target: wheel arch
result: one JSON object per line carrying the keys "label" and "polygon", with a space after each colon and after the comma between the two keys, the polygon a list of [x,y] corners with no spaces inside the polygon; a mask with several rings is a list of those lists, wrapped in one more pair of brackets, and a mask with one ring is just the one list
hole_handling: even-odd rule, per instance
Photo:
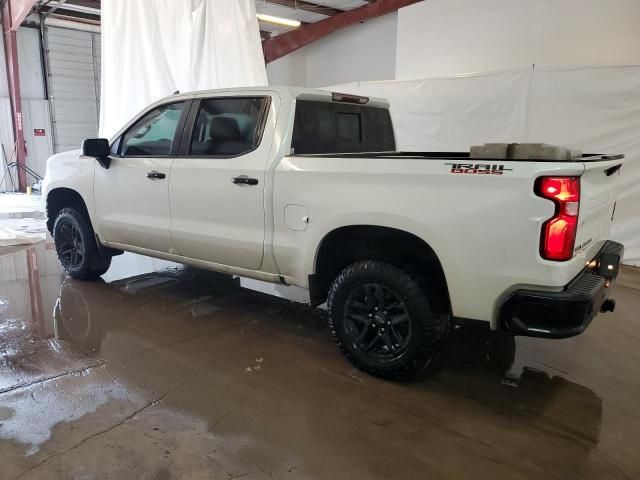
{"label": "wheel arch", "polygon": [[434,249],[428,243],[418,236],[405,230],[391,227],[375,225],[349,225],[335,228],[324,236],[317,247],[314,262],[314,273],[309,276],[309,289],[312,304],[317,305],[325,301],[332,282],[341,270],[355,262],[363,260],[382,260],[397,266],[407,271],[418,279],[422,285],[429,284],[430,288],[438,288],[437,297],[442,301],[438,308],[447,311],[451,310],[447,280],[440,260]]}
{"label": "wheel arch", "polygon": [[80,193],[73,189],[65,187],[58,187],[47,192],[46,201],[46,212],[47,220],[46,224],[49,232],[53,234],[53,226],[58,213],[63,209],[69,207],[76,207],[84,217],[91,223],[90,215],[85,201]]}

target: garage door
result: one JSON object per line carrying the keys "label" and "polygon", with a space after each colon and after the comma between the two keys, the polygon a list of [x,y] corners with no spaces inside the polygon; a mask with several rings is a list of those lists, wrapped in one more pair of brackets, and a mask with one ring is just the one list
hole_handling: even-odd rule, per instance
{"label": "garage door", "polygon": [[53,27],[47,27],[45,32],[46,48],[45,56],[49,73],[48,82],[50,105],[52,113],[54,149],[55,153],[79,148],[83,139],[97,136],[98,126],[100,87],[100,35],[96,33]]}

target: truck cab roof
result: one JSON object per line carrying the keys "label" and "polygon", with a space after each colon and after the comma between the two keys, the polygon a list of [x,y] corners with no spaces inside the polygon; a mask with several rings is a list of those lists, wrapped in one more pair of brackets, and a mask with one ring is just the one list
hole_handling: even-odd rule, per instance
{"label": "truck cab roof", "polygon": [[227,95],[236,93],[240,95],[250,93],[254,95],[262,91],[266,93],[275,93],[284,98],[300,99],[331,102],[334,101],[349,103],[359,103],[352,100],[355,99],[366,99],[366,101],[359,104],[376,107],[389,108],[389,101],[380,97],[364,97],[341,92],[336,92],[328,90],[312,88],[288,86],[256,86],[252,87],[236,87],[215,89],[201,90],[177,93],[164,97],[153,104],[161,104],[173,99],[185,99],[208,96],[213,96],[221,94]]}

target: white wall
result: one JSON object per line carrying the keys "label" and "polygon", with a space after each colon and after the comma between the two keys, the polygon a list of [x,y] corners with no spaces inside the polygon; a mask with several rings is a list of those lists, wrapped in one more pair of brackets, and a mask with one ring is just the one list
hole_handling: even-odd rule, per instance
{"label": "white wall", "polygon": [[306,79],[306,52],[312,45],[304,47],[282,57],[265,65],[269,84],[274,85],[301,86],[307,86]]}
{"label": "white wall", "polygon": [[[27,165],[42,176],[45,172],[46,160],[52,153],[51,126],[48,101],[45,97],[44,79],[41,60],[39,30],[35,28],[20,27],[17,32],[18,59],[20,74],[20,84],[22,100],[23,124],[27,155],[26,160]],[[8,90],[3,39],[0,34],[0,142],[4,148],[8,160],[15,160],[12,155],[14,145],[11,106]],[[0,186],[0,192],[11,188],[11,183],[6,176],[4,181]],[[4,173],[4,162],[0,151],[0,180]],[[35,129],[44,129],[45,136],[35,136]],[[14,182],[17,178],[15,167],[12,171]],[[28,182],[32,183],[35,179],[28,175]]]}
{"label": "white wall", "polygon": [[22,27],[17,30],[17,39],[20,81],[21,95],[23,99],[45,99],[45,93],[42,63],[40,49],[40,33],[38,28],[32,28]]}
{"label": "white wall", "polygon": [[0,97],[9,97],[8,86],[6,66],[4,46],[4,35],[0,34]]}
{"label": "white wall", "polygon": [[533,63],[550,66],[583,65],[617,65],[640,64],[640,1],[636,0],[427,0],[402,9],[398,13],[396,79],[406,79],[524,67]]}
{"label": "white wall", "polygon": [[[5,166],[1,149],[3,146],[8,157],[10,154],[10,148],[13,144],[13,131],[11,111],[8,88],[4,47],[4,35],[0,35],[0,143],[2,147],[0,147],[0,181],[4,174]],[[0,193],[10,187],[10,183],[6,177],[5,181],[0,183]]]}
{"label": "white wall", "polygon": [[316,87],[362,80],[380,80],[393,79],[395,75],[396,49],[397,13],[391,13],[335,32],[308,45],[267,65],[267,73],[270,85],[288,85]]}

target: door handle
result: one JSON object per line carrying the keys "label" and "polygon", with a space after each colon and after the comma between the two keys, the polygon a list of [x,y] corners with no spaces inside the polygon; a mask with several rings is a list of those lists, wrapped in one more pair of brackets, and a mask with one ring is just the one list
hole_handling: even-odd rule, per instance
{"label": "door handle", "polygon": [[240,176],[232,178],[232,183],[239,185],[256,185],[259,183],[258,179],[249,177],[245,175],[240,175]]}
{"label": "door handle", "polygon": [[158,179],[162,179],[166,178],[166,175],[164,173],[157,171],[154,170],[147,173],[146,177],[153,180]]}

